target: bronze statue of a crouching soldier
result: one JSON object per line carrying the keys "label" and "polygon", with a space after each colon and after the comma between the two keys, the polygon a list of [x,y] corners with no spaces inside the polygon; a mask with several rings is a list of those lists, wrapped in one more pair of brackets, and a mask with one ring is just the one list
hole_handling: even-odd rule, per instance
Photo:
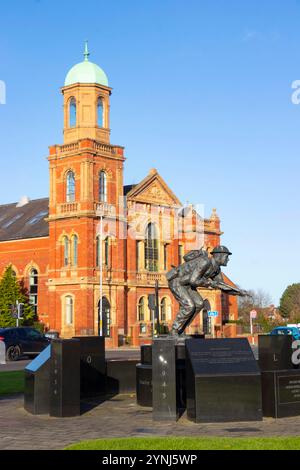
{"label": "bronze statue of a crouching soldier", "polygon": [[218,246],[211,251],[212,257],[210,258],[205,250],[195,250],[188,253],[184,256],[184,263],[167,273],[167,278],[170,290],[181,307],[173,324],[171,332],[172,335],[181,335],[190,324],[198,313],[205,307],[205,301],[196,288],[205,288],[220,289],[231,295],[245,295],[247,294],[243,291],[228,285],[224,282],[221,270],[221,266],[226,266],[232,253],[224,246]]}

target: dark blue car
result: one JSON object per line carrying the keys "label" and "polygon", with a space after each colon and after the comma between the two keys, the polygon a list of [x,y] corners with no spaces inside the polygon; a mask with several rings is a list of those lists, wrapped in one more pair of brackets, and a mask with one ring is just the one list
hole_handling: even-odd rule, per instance
{"label": "dark blue car", "polygon": [[30,356],[39,354],[45,347],[49,345],[50,339],[46,337],[37,330],[31,327],[13,327],[11,328],[0,328],[0,341],[3,341],[5,343],[6,351],[6,357],[7,361],[17,361],[22,355],[26,355]]}
{"label": "dark blue car", "polygon": [[296,340],[300,339],[300,333],[298,328],[294,327],[275,327],[270,334],[273,335],[292,335],[295,340]]}

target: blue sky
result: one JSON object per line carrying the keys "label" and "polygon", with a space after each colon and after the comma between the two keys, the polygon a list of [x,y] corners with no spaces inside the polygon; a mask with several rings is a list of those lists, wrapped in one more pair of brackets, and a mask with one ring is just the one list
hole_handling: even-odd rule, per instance
{"label": "blue sky", "polygon": [[300,78],[300,0],[116,0],[87,0],[83,2],[64,0],[15,0],[11,2],[1,2],[0,27],[0,80],[5,81],[7,89],[7,105],[0,105],[1,169],[0,203],[14,202],[24,193],[31,198],[48,196],[48,145],[62,142],[62,100],[60,90],[69,67],[82,60],[83,41],[88,38],[92,60],[104,69],[113,88],[111,103],[112,143],[125,146],[127,158],[125,176],[126,184],[139,182],[152,167],[156,168],[181,200],[205,205],[205,215],[209,216],[214,206],[222,219],[223,241],[234,253],[225,272],[244,288],[261,288],[268,292],[276,304],[287,284],[300,281],[300,249],[299,244],[300,216],[299,197],[300,107],[291,103],[292,82]]}

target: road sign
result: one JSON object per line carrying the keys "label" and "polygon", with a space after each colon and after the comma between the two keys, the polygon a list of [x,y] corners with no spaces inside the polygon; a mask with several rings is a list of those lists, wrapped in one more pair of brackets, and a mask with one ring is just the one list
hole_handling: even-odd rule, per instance
{"label": "road sign", "polygon": [[250,313],[250,317],[253,319],[257,318],[257,311],[256,310],[252,310]]}
{"label": "road sign", "polygon": [[218,317],[218,311],[208,311],[208,316],[211,317]]}

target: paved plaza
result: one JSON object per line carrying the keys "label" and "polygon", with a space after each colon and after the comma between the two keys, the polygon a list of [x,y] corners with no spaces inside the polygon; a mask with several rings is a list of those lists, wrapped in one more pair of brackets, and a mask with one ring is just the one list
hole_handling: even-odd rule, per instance
{"label": "paved plaza", "polygon": [[151,409],[137,406],[134,395],[118,395],[109,400],[99,404],[92,402],[85,404],[86,412],[79,417],[71,418],[51,418],[47,416],[34,416],[27,413],[23,408],[23,395],[0,398],[0,412],[1,416],[0,435],[0,449],[62,449],[68,445],[87,439],[128,437],[187,436],[254,437],[296,436],[300,435],[300,417],[276,420],[269,418],[260,422],[213,424],[196,424],[187,420],[184,414],[177,423],[165,423],[153,422]]}

